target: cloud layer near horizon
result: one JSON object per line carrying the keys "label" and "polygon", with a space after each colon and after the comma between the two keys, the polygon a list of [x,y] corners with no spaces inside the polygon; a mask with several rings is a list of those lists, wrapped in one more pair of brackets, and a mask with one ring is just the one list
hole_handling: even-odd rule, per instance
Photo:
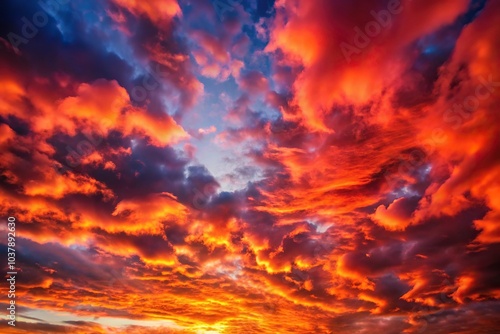
{"label": "cloud layer near horizon", "polygon": [[237,1],[221,8],[207,0],[142,2],[129,0],[37,3],[3,2],[0,6],[5,25],[0,29],[0,216],[17,218],[18,322],[15,330],[1,325],[5,333],[373,333],[494,333],[499,330],[500,172],[500,108],[500,27],[494,23],[500,12],[499,1],[367,1],[287,0],[251,2]]}

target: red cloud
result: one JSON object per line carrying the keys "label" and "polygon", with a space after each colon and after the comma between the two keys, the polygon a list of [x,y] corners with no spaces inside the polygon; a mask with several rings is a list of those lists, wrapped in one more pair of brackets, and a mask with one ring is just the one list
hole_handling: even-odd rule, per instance
{"label": "red cloud", "polygon": [[[390,4],[398,1],[390,1],[387,9],[380,5],[380,9],[387,12],[394,7],[393,14],[387,14],[390,18],[391,23],[382,28],[372,12],[378,5],[370,1],[345,2],[333,1],[301,2],[290,0],[281,2],[277,9],[277,16],[271,31],[271,40],[267,48],[268,52],[282,51],[285,56],[283,62],[304,68],[294,82],[294,102],[300,107],[302,122],[312,129],[327,132],[333,130],[324,123],[324,117],[330,113],[335,106],[349,105],[360,106],[373,102],[387,94],[392,94],[399,87],[405,85],[400,76],[410,67],[413,58],[406,50],[415,40],[453,21],[467,9],[468,0],[435,2],[427,1],[418,4],[404,0],[398,6]],[[358,50],[351,61],[342,51],[342,43],[352,42]],[[377,35],[359,37],[361,31],[369,29],[370,22],[379,27]],[[357,39],[365,39],[361,42],[356,43]]]}
{"label": "red cloud", "polygon": [[125,8],[136,15],[145,15],[152,21],[157,24],[161,27],[163,24],[167,23],[175,16],[181,14],[181,10],[177,1],[178,0],[155,0],[144,2],[146,1],[130,0],[112,0],[121,7]]}

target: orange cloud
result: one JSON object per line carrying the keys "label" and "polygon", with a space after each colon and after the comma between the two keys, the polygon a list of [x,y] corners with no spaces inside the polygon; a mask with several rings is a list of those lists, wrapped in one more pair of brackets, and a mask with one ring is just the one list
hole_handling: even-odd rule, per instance
{"label": "orange cloud", "polygon": [[[335,106],[351,105],[362,106],[371,103],[387,94],[392,95],[396,89],[404,84],[400,79],[402,74],[408,69],[412,61],[405,49],[418,38],[446,24],[452,23],[455,18],[467,9],[468,0],[443,1],[438,4],[432,1],[417,4],[410,1],[401,1],[396,14],[389,15],[392,22],[385,27],[381,27],[371,12],[375,10],[373,2],[365,1],[350,4],[333,1],[301,2],[289,0],[280,2],[277,8],[278,12],[272,29],[270,42],[266,50],[271,53],[280,50],[285,54],[284,63],[304,66],[294,83],[294,102],[300,109],[300,118],[304,124],[313,130],[328,132],[334,130],[336,126],[326,125],[324,119]],[[341,52],[341,44],[356,38],[357,29],[363,30],[371,21],[378,26],[380,32],[372,38],[365,36],[369,43],[359,50],[360,55],[351,64]]]}
{"label": "orange cloud", "polygon": [[[76,97],[69,97],[63,100],[58,108],[59,113],[53,115],[52,119],[45,119],[41,126],[40,131],[59,125],[70,135],[74,135],[76,130],[72,126],[79,123],[88,133],[94,129],[107,136],[110,130],[115,129],[122,131],[124,135],[138,134],[150,138],[153,144],[159,146],[164,146],[188,137],[187,133],[168,115],[154,117],[141,109],[131,107],[128,93],[114,81],[97,80],[93,85],[81,84],[78,89]],[[100,114],[99,121],[94,117]],[[66,119],[59,116],[65,115]]]}
{"label": "orange cloud", "polygon": [[181,14],[181,10],[177,1],[178,0],[154,0],[146,2],[142,1],[134,0],[112,0],[121,7],[125,8],[136,15],[144,15],[148,17],[151,21],[158,25],[162,25],[169,22],[173,17]]}
{"label": "orange cloud", "polygon": [[411,222],[411,214],[416,207],[408,207],[408,203],[412,201],[407,199],[403,197],[395,200],[386,208],[384,205],[380,205],[376,210],[372,217],[379,224],[389,230],[395,231],[400,230],[404,230]]}
{"label": "orange cloud", "polygon": [[104,228],[109,230],[118,229],[114,231],[123,231],[130,233],[161,234],[163,229],[163,225],[172,221],[176,224],[182,225],[187,223],[187,209],[181,204],[177,202],[175,197],[167,192],[162,194],[152,194],[146,198],[124,200],[118,203],[112,215],[119,217],[124,216],[129,223],[128,225],[108,226]]}

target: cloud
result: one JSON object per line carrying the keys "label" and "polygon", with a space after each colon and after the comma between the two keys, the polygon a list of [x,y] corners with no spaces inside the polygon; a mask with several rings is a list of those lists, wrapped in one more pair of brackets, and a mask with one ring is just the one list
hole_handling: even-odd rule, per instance
{"label": "cloud", "polygon": [[[282,62],[303,68],[293,84],[294,92],[294,102],[301,110],[300,119],[313,130],[329,132],[336,129],[325,124],[325,118],[337,105],[349,105],[360,106],[368,104],[387,94],[391,94],[405,83],[400,80],[413,62],[409,52],[412,42],[445,25],[450,24],[467,9],[468,1],[457,2],[446,1],[438,4],[427,2],[421,7],[409,2],[392,1],[398,4],[396,14],[391,14],[383,2],[360,1],[349,4],[333,1],[322,1],[318,3],[301,3],[294,1],[281,1],[277,7],[277,14],[271,32],[270,42],[266,49],[269,52],[283,52],[284,56]],[[347,41],[359,46],[352,64],[342,54],[341,45]],[[357,39],[362,39],[360,31],[367,28],[371,21],[381,31],[371,38],[364,34],[363,48],[356,44]],[[373,14],[384,10],[389,18],[386,27],[382,27]]]}
{"label": "cloud", "polygon": [[160,1],[156,1],[144,2],[133,0],[112,0],[117,4],[122,7],[128,10],[136,15],[146,15],[150,20],[159,25],[167,23],[175,16],[181,14],[180,8],[176,0]]}
{"label": "cloud", "polygon": [[202,135],[210,134],[215,132],[217,131],[216,127],[212,125],[208,128],[202,128],[198,129],[198,133]]}
{"label": "cloud", "polygon": [[380,205],[376,210],[373,219],[378,223],[389,230],[404,230],[411,222],[411,214],[416,208],[419,199],[408,199],[403,197],[398,199],[397,199],[386,208],[384,205]]}
{"label": "cloud", "polygon": [[[500,74],[497,69],[499,28],[493,23],[500,10],[498,2],[368,1],[343,2],[279,0],[264,14],[259,3],[239,3],[219,18],[210,0],[147,2],[118,0],[69,4],[48,12],[48,24],[16,52],[7,46],[0,56],[0,217],[16,216],[16,264],[22,271],[17,284],[20,304],[17,331],[29,333],[55,332],[138,333],[360,333],[477,332],[477,328],[493,331],[497,329],[500,291],[498,280],[499,203],[498,110]],[[0,3],[6,24],[0,28],[4,46],[8,32],[22,30],[22,17],[33,18],[38,4]],[[211,152],[213,140],[219,147]]]}
{"label": "cloud", "polygon": [[265,93],[268,88],[268,81],[263,74],[257,71],[249,71],[241,76],[241,77],[238,81],[240,88],[244,91],[254,94]]}

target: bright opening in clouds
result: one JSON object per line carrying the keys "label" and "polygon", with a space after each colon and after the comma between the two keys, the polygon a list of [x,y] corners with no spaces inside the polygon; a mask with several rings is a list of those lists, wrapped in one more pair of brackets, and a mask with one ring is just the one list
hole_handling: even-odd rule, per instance
{"label": "bright opening in clouds", "polygon": [[0,333],[180,333],[221,334],[254,333],[397,334],[500,333],[500,113],[500,1],[494,0],[78,0],[2,1],[0,5],[0,231],[3,282],[0,291]]}

